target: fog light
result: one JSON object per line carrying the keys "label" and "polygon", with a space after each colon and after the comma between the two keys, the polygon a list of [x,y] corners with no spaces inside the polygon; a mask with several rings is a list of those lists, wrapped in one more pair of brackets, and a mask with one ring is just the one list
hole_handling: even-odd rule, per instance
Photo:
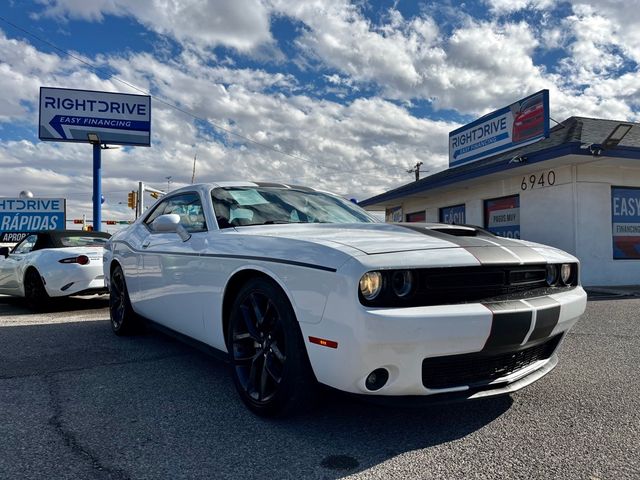
{"label": "fog light", "polygon": [[562,264],[561,268],[561,272],[560,274],[562,283],[566,285],[568,284],[571,278],[571,265],[569,264]]}
{"label": "fog light", "polygon": [[368,390],[373,391],[378,390],[384,386],[388,380],[389,376],[389,372],[383,368],[378,368],[370,373],[366,378],[365,385]]}

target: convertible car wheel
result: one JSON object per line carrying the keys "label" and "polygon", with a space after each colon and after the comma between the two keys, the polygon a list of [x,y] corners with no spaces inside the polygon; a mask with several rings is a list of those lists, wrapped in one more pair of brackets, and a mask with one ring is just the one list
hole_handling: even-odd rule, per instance
{"label": "convertible car wheel", "polygon": [[24,279],[25,298],[29,307],[36,310],[40,310],[46,307],[49,300],[49,296],[46,291],[41,277],[37,270],[30,268],[26,273]]}
{"label": "convertible car wheel", "polygon": [[129,335],[136,333],[140,330],[141,323],[139,318],[132,308],[126,285],[124,274],[121,267],[118,264],[113,270],[111,274],[110,287],[110,302],[109,300],[110,316],[112,329],[116,335],[122,336]]}
{"label": "convertible car wheel", "polygon": [[308,408],[313,404],[316,397],[317,385],[308,359],[300,330],[292,308],[283,292],[269,280],[262,278],[255,278],[246,283],[239,293],[233,305],[227,335],[234,382],[243,402],[255,413],[262,416],[286,416]]}

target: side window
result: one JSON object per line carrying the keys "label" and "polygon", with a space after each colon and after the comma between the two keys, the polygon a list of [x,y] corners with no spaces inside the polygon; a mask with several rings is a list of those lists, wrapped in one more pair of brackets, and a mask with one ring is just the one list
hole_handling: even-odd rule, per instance
{"label": "side window", "polygon": [[156,206],[156,207],[148,216],[144,221],[145,224],[150,228],[151,223],[159,216],[165,213],[165,210],[167,206],[167,204],[170,199],[166,199],[162,201]]}
{"label": "side window", "polygon": [[202,204],[199,195],[194,192],[177,195],[168,198],[159,204],[153,212],[145,219],[145,224],[150,225],[158,216],[166,214],[176,214],[180,216],[180,222],[186,231],[193,233],[207,230]]}
{"label": "side window", "polygon": [[21,242],[15,247],[12,253],[23,254],[31,252],[36,243],[37,239],[37,235],[29,235]]}

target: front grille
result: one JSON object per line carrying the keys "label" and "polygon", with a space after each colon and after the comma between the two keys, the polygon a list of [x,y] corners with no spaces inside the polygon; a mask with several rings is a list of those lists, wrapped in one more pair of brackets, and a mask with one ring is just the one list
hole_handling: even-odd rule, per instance
{"label": "front grille", "polygon": [[360,301],[363,305],[378,307],[408,307],[480,302],[492,302],[547,295],[573,288],[561,286],[548,287],[546,280],[546,264],[534,264],[532,265],[501,265],[411,269],[414,279],[414,287],[409,295],[400,297],[393,292],[392,287],[394,270],[381,271],[383,278],[383,290],[374,300],[367,300],[360,294]]}
{"label": "front grille", "polygon": [[518,266],[467,267],[426,269],[419,271],[419,282],[416,296],[426,298],[434,299],[435,303],[439,304],[475,301],[535,289],[547,287],[546,278],[546,265]]}
{"label": "front grille", "polygon": [[538,361],[550,358],[561,340],[562,334],[559,334],[542,343],[517,351],[495,354],[489,354],[484,352],[431,358],[424,359],[422,363],[422,381],[424,386],[431,389],[438,389],[462,386],[475,386],[488,383],[492,381],[518,371]]}

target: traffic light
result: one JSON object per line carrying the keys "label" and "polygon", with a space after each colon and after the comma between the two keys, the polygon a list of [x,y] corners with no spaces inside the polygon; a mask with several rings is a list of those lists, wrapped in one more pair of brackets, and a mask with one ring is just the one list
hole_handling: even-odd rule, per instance
{"label": "traffic light", "polygon": [[83,220],[81,219],[74,219],[73,222],[75,224],[83,224]]}
{"label": "traffic light", "polygon": [[157,192],[150,192],[150,196],[155,199],[159,198],[160,194]]}
{"label": "traffic light", "polygon": [[128,207],[134,209],[136,208],[137,200],[137,192],[133,191],[132,191],[128,193]]}

